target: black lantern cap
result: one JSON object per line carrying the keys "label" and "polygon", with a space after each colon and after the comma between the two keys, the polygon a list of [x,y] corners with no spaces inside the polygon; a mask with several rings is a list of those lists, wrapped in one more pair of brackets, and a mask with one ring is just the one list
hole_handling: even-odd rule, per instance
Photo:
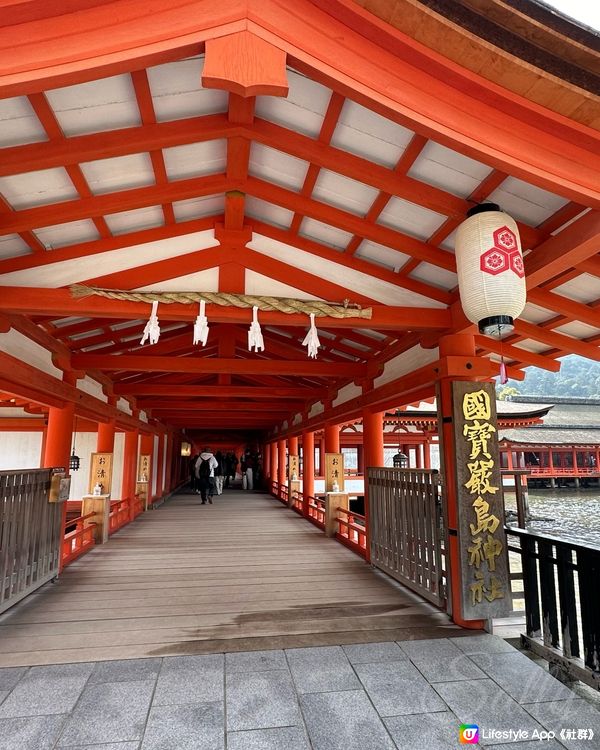
{"label": "black lantern cap", "polygon": [[495,203],[489,202],[484,202],[486,203],[481,203],[470,208],[467,212],[467,218],[481,213],[492,211],[499,211],[501,210],[499,205]]}

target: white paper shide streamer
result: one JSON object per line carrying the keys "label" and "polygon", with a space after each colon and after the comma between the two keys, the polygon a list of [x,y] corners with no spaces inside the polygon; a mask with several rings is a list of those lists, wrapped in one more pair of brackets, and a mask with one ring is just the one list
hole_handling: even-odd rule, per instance
{"label": "white paper shide streamer", "polygon": [[248,332],[248,351],[264,351],[264,342],[260,324],[258,321],[258,306],[253,306],[253,319]]}
{"label": "white paper shide streamer", "polygon": [[160,327],[157,315],[158,301],[152,301],[152,309],[150,317],[144,329],[143,336],[140,342],[143,346],[148,340],[150,344],[156,344],[160,337]]}
{"label": "white paper shide streamer", "polygon": [[318,333],[315,323],[315,316],[312,312],[310,315],[310,327],[308,332],[302,343],[302,345],[307,347],[307,353],[310,358],[316,358],[320,344]]}
{"label": "white paper shide streamer", "polygon": [[209,328],[207,318],[205,314],[205,301],[201,300],[199,304],[199,313],[194,324],[194,333],[193,344],[195,345],[199,344],[206,345],[209,332]]}

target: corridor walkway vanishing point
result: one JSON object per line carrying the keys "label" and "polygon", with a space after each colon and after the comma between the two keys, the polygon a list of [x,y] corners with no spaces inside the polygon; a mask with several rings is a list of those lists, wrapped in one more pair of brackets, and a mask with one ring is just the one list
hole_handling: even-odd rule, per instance
{"label": "corridor walkway vanishing point", "polygon": [[211,505],[202,506],[197,495],[181,493],[154,512],[148,512],[65,569],[57,584],[48,584],[0,617],[0,667],[38,665],[147,657],[453,636],[463,633],[444,614],[366,564],[361,558],[267,495],[227,491]]}

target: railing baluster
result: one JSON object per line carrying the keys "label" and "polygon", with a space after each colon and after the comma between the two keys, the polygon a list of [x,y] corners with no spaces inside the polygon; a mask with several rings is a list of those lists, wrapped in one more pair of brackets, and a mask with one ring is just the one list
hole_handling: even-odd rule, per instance
{"label": "railing baluster", "polygon": [[545,645],[550,645],[554,647],[558,647],[560,642],[558,625],[556,592],[554,572],[554,563],[552,551],[553,546],[551,542],[544,540],[539,540],[538,545],[540,572],[540,579],[542,611],[543,638]]}
{"label": "railing baluster", "polygon": [[522,536],[520,540],[522,564],[524,593],[526,610],[526,632],[530,637],[537,638],[541,636],[540,600],[539,593],[537,573],[537,566],[535,548],[535,540],[526,536]]}
{"label": "railing baluster", "polygon": [[600,673],[600,598],[598,594],[600,571],[600,551],[577,549],[577,556],[580,599],[581,608],[584,660],[586,667]]}
{"label": "railing baluster", "polygon": [[556,543],[556,548],[561,624],[562,644],[563,653],[567,657],[576,657],[580,655],[574,580],[573,561],[573,551],[566,545]]}

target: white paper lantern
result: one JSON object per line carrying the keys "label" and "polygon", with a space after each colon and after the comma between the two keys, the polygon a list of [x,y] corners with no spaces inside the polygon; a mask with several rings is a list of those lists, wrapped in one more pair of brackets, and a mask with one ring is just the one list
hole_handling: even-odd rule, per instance
{"label": "white paper lantern", "polygon": [[485,203],[472,208],[468,213],[467,218],[458,228],[456,238],[456,256],[460,298],[465,315],[471,322],[476,323],[482,333],[499,337],[503,333],[512,330],[514,321],[523,311],[526,301],[526,286],[523,260],[518,228],[513,218],[501,211],[495,203]]}

